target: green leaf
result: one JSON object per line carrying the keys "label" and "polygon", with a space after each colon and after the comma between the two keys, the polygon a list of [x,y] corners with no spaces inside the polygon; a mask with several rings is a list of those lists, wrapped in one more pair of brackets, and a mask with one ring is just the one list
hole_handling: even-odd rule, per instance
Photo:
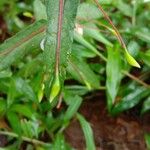
{"label": "green leaf", "polygon": [[55,97],[59,94],[61,87],[59,78],[58,74],[53,81],[52,85],[49,99],[50,103],[55,99],[53,98],[57,98]]}
{"label": "green leaf", "polygon": [[112,4],[113,0],[109,0],[101,1],[103,0],[98,0],[99,2],[99,3],[107,5]]}
{"label": "green leaf", "polygon": [[23,15],[24,16],[29,18],[33,18],[33,17],[32,13],[31,13],[27,11],[28,12],[24,12]]}
{"label": "green leaf", "polygon": [[143,98],[149,95],[150,93],[149,89],[147,89],[143,87],[137,87],[133,89],[126,95],[126,96],[121,99],[121,101],[116,104],[113,108],[111,112],[114,116],[115,115],[121,112],[129,109],[133,107],[141,101],[142,99]]}
{"label": "green leaf", "polygon": [[38,134],[40,127],[39,126],[39,122],[35,121],[37,120],[33,121],[24,119],[21,121],[21,126],[23,134],[23,135],[31,138],[35,137],[38,138]]}
{"label": "green leaf", "polygon": [[79,42],[79,43],[87,48],[100,57],[101,59],[106,61],[106,59],[95,47],[86,40],[82,37],[84,36],[82,36],[76,32],[74,32],[74,37],[75,41]]}
{"label": "green leaf", "polygon": [[121,65],[122,65],[120,53],[118,49],[119,48],[108,48],[108,57],[106,69],[107,78],[106,81],[107,97],[107,106],[109,111],[111,111],[112,106],[115,104],[115,100],[117,95],[120,84],[121,78]]}
{"label": "green leaf", "polygon": [[67,69],[70,74],[77,80],[80,81],[80,82],[85,84],[89,90],[93,89],[94,88],[98,89],[100,86],[100,82],[98,77],[91,69],[87,63],[83,60],[81,59],[83,58],[79,58],[72,54],[72,56],[71,56],[69,65]]}
{"label": "green leaf", "polygon": [[9,84],[10,80],[9,82],[8,78],[2,78],[4,79],[0,79],[0,92],[3,93],[7,94],[9,89]]}
{"label": "green leaf", "polygon": [[149,43],[150,41],[150,34],[149,30],[145,31],[141,31],[143,30],[139,31],[139,30],[134,34],[136,34],[138,38],[145,42]]}
{"label": "green leaf", "polygon": [[[73,95],[77,95],[81,96],[84,95],[89,92],[89,91],[86,86],[74,85],[67,86],[66,84],[65,89],[65,96],[66,94],[69,95],[67,94],[71,95],[69,94]],[[67,102],[69,101],[68,99]]]}
{"label": "green leaf", "polygon": [[82,98],[77,95],[76,95],[70,99],[71,103],[68,108],[66,112],[65,113],[64,118],[64,122],[69,121],[75,114],[78,110],[81,104],[82,100]]}
{"label": "green leaf", "polygon": [[92,52],[92,51],[87,48],[83,46],[78,44],[78,43],[74,44],[73,43],[72,53],[76,55],[79,55],[81,57],[89,58],[93,58],[97,55],[96,54]]}
{"label": "green leaf", "polygon": [[116,1],[116,7],[125,15],[129,17],[132,17],[132,13],[133,14],[131,6],[129,4],[125,3],[121,0],[117,0],[119,1]]}
{"label": "green leaf", "polygon": [[[34,0],[33,4],[34,10],[34,12],[36,20],[40,20],[43,19],[47,20],[46,9],[45,5],[40,1],[42,0]],[[40,11],[39,12],[39,10],[40,10]]]}
{"label": "green leaf", "polygon": [[57,134],[54,140],[53,150],[71,150],[70,146],[66,143],[63,135],[61,134]]}
{"label": "green leaf", "polygon": [[102,15],[100,14],[98,9],[95,5],[86,3],[81,3],[79,6],[77,16],[78,18],[84,20],[84,21],[88,20],[95,19],[102,17]]}
{"label": "green leaf", "polygon": [[23,119],[21,122],[21,126],[23,135],[29,137],[29,138],[33,138],[34,133],[33,135],[32,131],[32,127],[31,122],[26,120],[27,119]]}
{"label": "green leaf", "polygon": [[16,91],[16,89],[15,82],[13,78],[11,78],[9,84],[9,86],[7,94],[7,106],[8,108],[12,105],[15,100],[16,96],[18,95]]}
{"label": "green leaf", "polygon": [[7,68],[15,62],[23,58],[26,54],[30,53],[34,50],[40,49],[40,44],[39,44],[43,37],[44,32],[46,23],[47,22],[42,20],[37,22],[36,22],[28,27],[21,31],[11,38],[10,38],[4,42],[4,43],[0,45],[0,71]]}
{"label": "green leaf", "polygon": [[138,43],[137,42],[133,40],[134,41],[130,41],[127,47],[128,47],[128,50],[130,54],[134,57],[137,57],[139,53],[140,48]]}
{"label": "green leaf", "polygon": [[[19,68],[18,72],[17,73],[18,76],[23,76],[21,77],[27,78],[31,77],[42,70],[43,72],[43,69],[41,68],[44,64],[43,63],[43,59],[41,54],[40,53],[37,57],[36,55],[36,58],[32,58],[32,60],[26,63],[25,64],[23,67]],[[35,80],[33,79],[38,78],[36,76],[32,79]]]}
{"label": "green leaf", "polygon": [[26,97],[30,100],[36,102],[38,101],[38,99],[34,92],[32,88],[26,81],[21,78],[16,78],[15,81],[17,91],[22,95]]}
{"label": "green leaf", "polygon": [[39,88],[38,95],[37,93],[38,99],[38,101],[41,102],[44,95],[45,84],[44,86],[43,82]]}
{"label": "green leaf", "polygon": [[[71,50],[73,39],[74,20],[75,20],[79,0],[66,0],[64,4],[63,11],[62,19],[58,18],[60,17],[61,14],[59,8],[59,1],[47,0],[46,2],[46,6],[48,21],[48,26],[46,34],[45,48],[44,53],[44,61],[47,67],[46,71],[49,76],[49,80],[46,81],[51,83],[47,86],[45,87],[48,88],[54,91],[50,91],[50,101],[52,101],[58,94],[59,93],[64,81],[66,72],[66,68]],[[58,42],[59,40],[60,38],[60,42]],[[58,16],[60,16],[59,17],[55,17]]]}
{"label": "green leaf", "polygon": [[12,72],[9,70],[4,70],[0,72],[0,79],[3,78],[11,77],[12,76]]}
{"label": "green leaf", "polygon": [[10,111],[17,113],[29,118],[33,118],[33,110],[32,112],[30,106],[21,104],[15,104],[11,106],[13,107],[10,108]]}
{"label": "green leaf", "polygon": [[142,107],[141,113],[143,114],[149,111],[150,109],[150,97],[149,97],[146,99],[145,100]]}
{"label": "green leaf", "polygon": [[6,109],[6,100],[0,98],[0,117],[5,113]]}
{"label": "green leaf", "polygon": [[21,127],[20,120],[16,113],[10,111],[8,112],[7,113],[7,118],[14,132],[15,132],[19,135],[21,135]]}
{"label": "green leaf", "polygon": [[110,42],[104,37],[100,31],[98,31],[98,29],[96,25],[91,23],[87,23],[89,24],[84,24],[85,26],[84,31],[84,35],[87,36],[88,36],[106,45],[107,46],[113,47],[111,46],[113,46],[111,42]]}
{"label": "green leaf", "polygon": [[125,56],[127,60],[130,65],[135,67],[140,68],[140,66],[135,59],[131,56],[127,50],[125,50]]}
{"label": "green leaf", "polygon": [[83,131],[86,142],[86,149],[89,150],[96,150],[94,139],[92,130],[89,123],[85,120],[83,116],[79,114],[77,114],[77,118],[79,121]]}
{"label": "green leaf", "polygon": [[140,56],[145,64],[150,67],[150,50],[149,50],[145,52],[140,52]]}
{"label": "green leaf", "polygon": [[150,150],[150,134],[146,134],[144,135],[147,147],[147,150]]}

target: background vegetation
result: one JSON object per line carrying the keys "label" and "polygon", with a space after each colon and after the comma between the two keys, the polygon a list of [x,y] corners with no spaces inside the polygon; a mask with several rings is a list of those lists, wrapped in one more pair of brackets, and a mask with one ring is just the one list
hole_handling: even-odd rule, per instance
{"label": "background vegetation", "polygon": [[[84,100],[85,95],[100,92],[106,95],[106,104],[108,112],[113,116],[139,105],[139,116],[149,112],[150,108],[150,53],[150,2],[145,0],[137,0],[133,1],[129,0],[98,0],[110,17],[117,28],[120,32],[127,46],[129,52],[139,63],[142,68],[133,68],[126,61],[123,48],[118,41],[111,26],[99,10],[93,0],[87,0],[79,4],[76,20],[76,27],[74,33],[74,39],[71,56],[69,57],[65,82],[61,95],[55,99],[52,103],[50,103],[44,90],[44,84],[45,72],[43,72],[45,67],[43,53],[43,44],[40,42],[44,39],[47,22],[46,9],[43,1],[37,0],[23,0],[25,1],[13,0],[10,1],[0,0],[0,10],[1,14],[0,19],[2,26],[0,30],[1,43],[0,48],[0,127],[1,129],[0,134],[7,135],[7,143],[3,149],[13,150],[20,149],[24,146],[28,150],[32,149],[43,150],[48,149],[61,150],[74,149],[65,140],[63,132],[74,118],[78,120],[85,136],[86,146],[88,150],[92,150],[96,149],[94,144],[93,133],[90,125],[78,110]],[[145,138],[148,146],[150,147],[150,136],[147,132]],[[11,38],[3,42],[10,37]]]}

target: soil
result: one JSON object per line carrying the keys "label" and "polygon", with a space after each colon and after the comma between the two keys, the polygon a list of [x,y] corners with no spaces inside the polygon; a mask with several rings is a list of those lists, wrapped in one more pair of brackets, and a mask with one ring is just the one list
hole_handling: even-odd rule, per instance
{"label": "soil", "polygon": [[[140,115],[136,112],[139,112],[138,108],[131,109],[130,111],[122,113],[116,117],[113,117],[109,115],[107,109],[106,110],[106,105],[102,97],[100,96],[96,96],[91,99],[87,100],[84,101],[80,109],[80,114],[81,112],[88,122],[89,121],[92,127],[94,135],[96,147],[97,147],[97,150],[146,150],[146,147],[144,139],[144,133],[150,133],[150,114],[146,114],[146,115],[140,117]],[[83,133],[77,120],[73,120],[69,126],[65,131],[66,139],[72,146],[78,150],[84,150],[85,148],[85,142],[84,138]]]}

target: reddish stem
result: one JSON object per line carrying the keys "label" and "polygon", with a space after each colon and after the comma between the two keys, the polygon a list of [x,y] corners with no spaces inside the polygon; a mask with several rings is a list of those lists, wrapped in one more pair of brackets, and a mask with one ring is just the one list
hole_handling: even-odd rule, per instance
{"label": "reddish stem", "polygon": [[60,56],[61,42],[61,34],[62,28],[63,14],[64,4],[64,0],[59,0],[59,8],[58,23],[57,38],[57,43],[56,52],[55,59],[56,57],[55,71],[56,75],[58,75],[59,71]]}

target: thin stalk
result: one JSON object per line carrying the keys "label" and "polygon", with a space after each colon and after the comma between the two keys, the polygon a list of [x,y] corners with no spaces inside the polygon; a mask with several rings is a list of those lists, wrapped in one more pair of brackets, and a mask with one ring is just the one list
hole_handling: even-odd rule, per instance
{"label": "thin stalk", "polygon": [[62,102],[63,96],[62,92],[59,97],[57,106],[55,107],[58,109],[60,109]]}
{"label": "thin stalk", "polygon": [[[22,140],[28,142],[32,143],[36,145],[43,145],[44,146],[49,145],[49,144],[42,141],[41,141],[34,139],[29,138],[24,136],[21,136],[21,138]],[[0,131],[0,135],[4,135],[9,136],[16,138],[20,137],[18,134],[12,132],[4,131]]]}
{"label": "thin stalk", "polygon": [[122,73],[129,77],[130,78],[134,80],[138,83],[142,85],[147,88],[150,88],[150,85],[144,82],[138,78],[124,70],[122,70]]}
{"label": "thin stalk", "polygon": [[114,30],[116,34],[118,40],[124,49],[127,50],[126,46],[123,39],[122,38],[118,30],[113,23],[107,14],[99,3],[98,0],[94,0],[94,1],[98,7],[98,8],[102,13],[104,17],[110,24]]}
{"label": "thin stalk", "polygon": [[64,4],[64,0],[59,0],[59,8],[58,23],[57,36],[57,40],[56,53],[55,57],[56,61],[55,66],[55,73],[57,77],[59,73],[59,66],[60,60],[60,56],[61,42],[61,36],[62,28],[63,16]]}

